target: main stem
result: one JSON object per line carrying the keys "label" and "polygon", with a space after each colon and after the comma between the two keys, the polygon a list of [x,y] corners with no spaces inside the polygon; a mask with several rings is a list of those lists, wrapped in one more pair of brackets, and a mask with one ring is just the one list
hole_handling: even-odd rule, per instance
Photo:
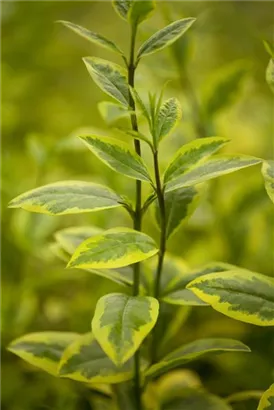
{"label": "main stem", "polygon": [[[140,355],[138,349],[134,356],[134,386],[136,406],[137,410],[141,410],[142,408],[141,396],[140,373]],[[130,57],[128,67],[128,83],[133,89],[134,87],[135,68],[136,69],[134,58],[135,44],[137,28],[136,26],[133,26],[131,32]],[[141,231],[142,216],[141,201],[142,190],[141,181],[137,180],[136,183],[136,190],[135,209],[133,225],[135,230]],[[139,293],[140,275],[140,263],[136,263],[133,267],[134,280],[133,287],[133,295],[137,297]],[[132,130],[138,131],[138,127],[137,118],[135,111],[135,102],[130,92],[129,95],[129,103],[131,110],[131,116],[130,114]],[[141,156],[141,146],[139,140],[135,139],[134,141],[135,151],[137,155]]]}
{"label": "main stem", "polygon": [[[160,217],[160,228],[161,232],[160,237],[160,243],[158,257],[158,262],[156,272],[156,276],[154,284],[154,297],[159,300],[161,280],[161,276],[165,254],[166,248],[166,216],[165,209],[164,192],[161,183],[159,166],[158,159],[158,151],[156,150],[153,155],[154,163],[154,167],[156,187],[156,192],[158,201]],[[158,340],[157,324],[153,331],[152,337],[151,354],[151,360],[153,364],[156,361],[157,357],[157,338]]]}

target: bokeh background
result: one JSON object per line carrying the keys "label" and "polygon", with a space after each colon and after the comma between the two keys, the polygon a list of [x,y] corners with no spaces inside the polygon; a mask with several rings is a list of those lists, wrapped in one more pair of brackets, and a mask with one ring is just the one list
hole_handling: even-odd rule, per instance
{"label": "bokeh background", "polygon": [[[95,225],[106,228],[131,224],[122,209],[78,216],[50,217],[7,208],[8,202],[18,194],[39,185],[64,179],[84,179],[106,184],[123,194],[134,196],[134,183],[108,169],[77,141],[76,135],[90,129],[104,135],[113,134],[97,107],[99,102],[107,99],[89,77],[81,58],[90,54],[122,63],[116,57],[75,35],[56,22],[61,19],[74,22],[98,32],[115,41],[126,51],[129,47],[128,25],[116,15],[109,1],[49,1],[45,2],[6,1],[1,3],[2,11],[2,313],[2,410],[92,409],[85,389],[79,384],[54,378],[32,368],[6,350],[7,344],[14,338],[31,331],[58,330],[81,332],[89,331],[91,318],[98,298],[108,291],[117,291],[119,287],[108,281],[76,270],[66,271],[64,263],[55,256],[50,245],[55,231],[68,226]],[[208,2],[161,1],[151,19],[142,24],[138,39],[138,44],[172,20],[187,17],[197,17],[197,21],[183,38],[173,47],[144,59],[138,69],[136,87],[143,96],[149,91],[159,91],[168,79],[165,96],[176,96],[182,104],[183,116],[178,129],[164,142],[160,155],[163,169],[177,148],[194,138],[217,135],[232,139],[225,151],[254,155],[269,160],[273,154],[273,98],[265,80],[265,71],[269,59],[261,40],[272,40],[274,3],[261,1],[253,2],[244,1]],[[168,250],[184,259],[193,268],[215,260],[226,261],[273,277],[273,205],[266,194],[259,165],[208,183],[199,207],[192,217],[169,242]],[[200,337],[220,336],[239,338],[252,348],[250,355],[234,354],[214,356],[188,366],[197,372],[205,386],[214,393],[224,396],[240,390],[266,389],[274,380],[274,334],[270,328],[262,328],[234,321],[208,308],[194,308],[186,317],[186,321],[172,342],[173,346]],[[144,230],[158,239],[152,208],[144,221]],[[235,410],[251,410],[256,408],[256,400],[235,404]],[[146,161],[151,161],[149,153],[145,151]]]}

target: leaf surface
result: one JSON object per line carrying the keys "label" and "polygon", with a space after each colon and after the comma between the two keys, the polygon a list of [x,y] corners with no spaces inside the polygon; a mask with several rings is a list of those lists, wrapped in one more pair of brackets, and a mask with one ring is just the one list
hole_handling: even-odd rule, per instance
{"label": "leaf surface", "polygon": [[67,267],[75,267],[84,269],[88,268],[89,269],[95,268],[100,269],[107,269],[123,267],[146,259],[156,254],[158,250],[154,241],[147,235],[128,228],[115,228],[106,231],[101,235],[96,236],[86,240],[77,248],[70,261]]}
{"label": "leaf surface", "polygon": [[146,377],[153,378],[174,368],[182,365],[190,361],[195,360],[201,357],[210,353],[233,352],[248,352],[251,350],[245,345],[239,341],[231,339],[219,338],[209,338],[207,339],[200,339],[185,345],[179,348],[165,356],[160,362],[153,365],[146,371]]}
{"label": "leaf surface", "polygon": [[87,383],[120,383],[124,381],[129,380],[133,377],[133,365],[132,361],[129,361],[119,368],[109,359],[91,333],[87,333],[79,338],[65,350],[61,359],[59,367],[59,376]]}
{"label": "leaf surface", "polygon": [[255,157],[244,155],[218,155],[220,156],[215,156],[209,159],[204,163],[197,166],[193,166],[180,176],[170,182],[166,186],[166,190],[167,192],[175,190],[179,188],[195,185],[209,180],[214,178],[234,172],[244,168],[258,164],[263,161],[260,159]]}
{"label": "leaf surface", "polygon": [[155,1],[147,0],[145,1],[133,1],[128,13],[128,18],[132,26],[137,26],[149,17],[153,11],[155,7]]}
{"label": "leaf surface", "polygon": [[12,341],[7,349],[30,364],[39,368],[55,376],[58,376],[58,365],[64,350],[79,337],[79,334],[66,332],[42,332],[38,333],[30,333]]}
{"label": "leaf surface", "polygon": [[132,178],[149,182],[151,181],[148,171],[142,159],[126,144],[113,138],[101,137],[94,135],[80,137],[81,139],[92,152],[101,160],[112,169],[117,172]]}
{"label": "leaf surface", "polygon": [[127,18],[131,5],[134,0],[113,0],[112,3],[114,9],[121,18],[127,20]]}
{"label": "leaf surface", "polygon": [[266,71],[266,81],[273,93],[274,91],[274,58],[271,58],[269,61]]}
{"label": "leaf surface", "polygon": [[117,53],[123,55],[123,52],[112,41],[106,38],[101,35],[91,31],[79,25],[66,21],[61,20],[59,22],[77,34],[93,43],[94,43],[101,46],[102,47]]}
{"label": "leaf surface", "polygon": [[[187,188],[182,188],[175,191],[167,192],[164,194],[165,204],[166,230],[166,234],[167,238],[168,238],[177,231],[182,223],[183,222],[189,219],[189,218],[193,213],[198,205],[200,197],[200,190],[196,187],[185,187]],[[158,201],[155,206],[156,206],[156,221],[160,227],[160,215]]]}
{"label": "leaf surface", "polygon": [[193,18],[186,18],[174,22],[165,27],[157,32],[153,35],[146,41],[143,44],[140,48],[138,52],[137,59],[139,59],[144,56],[154,53],[170,45],[186,32],[189,27],[194,23],[195,19]]}
{"label": "leaf surface", "polygon": [[207,138],[203,138],[197,139],[189,143],[184,145],[181,149],[178,150],[171,162],[167,168],[164,174],[164,180],[165,184],[166,184],[183,175],[194,166],[197,166],[204,161],[211,155],[217,151],[225,145],[229,140],[223,138],[217,137],[209,137]]}
{"label": "leaf surface", "polygon": [[52,215],[60,215],[90,212],[121,206],[122,199],[112,190],[104,186],[93,183],[81,181],[62,181],[43,186],[26,192],[18,196],[9,203],[9,207],[14,208],[22,208],[29,211],[34,212]]}
{"label": "leaf surface", "polygon": [[212,306],[216,310],[234,319],[260,326],[274,326],[274,279],[257,273],[235,269],[227,272],[214,273],[205,275],[198,278],[188,284],[187,288],[191,290],[201,299]]}
{"label": "leaf surface", "polygon": [[264,178],[265,183],[265,187],[268,195],[272,202],[274,203],[274,160],[270,160],[268,161],[264,161],[262,167],[262,174]]}
{"label": "leaf surface", "polygon": [[129,105],[129,92],[127,80],[127,75],[126,70],[118,65],[103,59],[95,57],[84,57],[83,60],[86,66],[89,73],[94,81],[105,93],[109,95],[115,99],[120,103],[128,107]]}
{"label": "leaf surface", "polygon": [[120,293],[112,293],[104,296],[98,301],[92,323],[92,330],[94,335],[109,358],[118,366],[126,362],[135,352],[156,323],[158,315],[159,305],[157,299],[151,297],[137,296],[130,296]]}
{"label": "leaf surface", "polygon": [[181,112],[181,107],[179,101],[175,98],[171,98],[161,105],[158,114],[156,124],[156,144],[158,145],[160,141],[171,133],[176,126],[179,121],[180,121],[182,113]]}

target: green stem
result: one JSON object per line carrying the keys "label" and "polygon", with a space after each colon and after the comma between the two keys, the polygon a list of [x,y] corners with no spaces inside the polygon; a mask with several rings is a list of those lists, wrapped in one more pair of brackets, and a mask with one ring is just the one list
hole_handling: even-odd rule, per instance
{"label": "green stem", "polygon": [[[142,410],[141,393],[140,366],[140,354],[138,350],[137,350],[134,356],[134,386],[136,406],[137,410]],[[130,56],[128,67],[128,84],[134,89],[134,83],[135,73],[136,67],[134,59],[135,45],[137,30],[137,26],[133,26],[131,31],[131,35]],[[135,208],[133,225],[135,230],[141,231],[142,215],[142,202],[141,204],[142,190],[141,181],[137,180],[136,183],[136,193]],[[133,296],[139,296],[140,272],[140,263],[136,263],[133,267],[134,280],[133,289]],[[135,102],[130,92],[129,95],[129,103],[131,111],[131,116],[130,114],[132,130],[138,131],[138,127],[137,118],[135,111]],[[141,157],[141,146],[139,140],[135,139],[134,141],[135,151]]]}
{"label": "green stem", "polygon": [[[159,209],[160,217],[160,231],[161,229],[160,243],[158,257],[158,262],[156,272],[156,276],[154,284],[154,297],[158,300],[160,294],[161,278],[162,271],[165,254],[166,248],[166,216],[165,209],[164,192],[161,183],[159,166],[158,159],[158,151],[155,151],[153,155],[154,163],[154,167],[156,186],[156,192],[158,200]],[[151,356],[151,360],[153,364],[157,359],[157,351],[158,329],[157,324],[153,331],[152,335]]]}

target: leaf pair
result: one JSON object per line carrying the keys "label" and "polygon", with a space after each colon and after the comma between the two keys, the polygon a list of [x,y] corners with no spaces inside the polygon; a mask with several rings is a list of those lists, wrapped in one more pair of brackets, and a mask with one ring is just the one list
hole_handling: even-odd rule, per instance
{"label": "leaf pair", "polygon": [[209,157],[222,147],[222,146],[228,142],[226,139],[217,137],[210,137],[193,141],[185,145],[178,151],[166,170],[164,174],[164,179],[165,191],[168,192],[181,188],[201,183],[210,179],[233,172],[246,167],[254,165],[261,162],[261,159],[243,155],[224,155]]}

